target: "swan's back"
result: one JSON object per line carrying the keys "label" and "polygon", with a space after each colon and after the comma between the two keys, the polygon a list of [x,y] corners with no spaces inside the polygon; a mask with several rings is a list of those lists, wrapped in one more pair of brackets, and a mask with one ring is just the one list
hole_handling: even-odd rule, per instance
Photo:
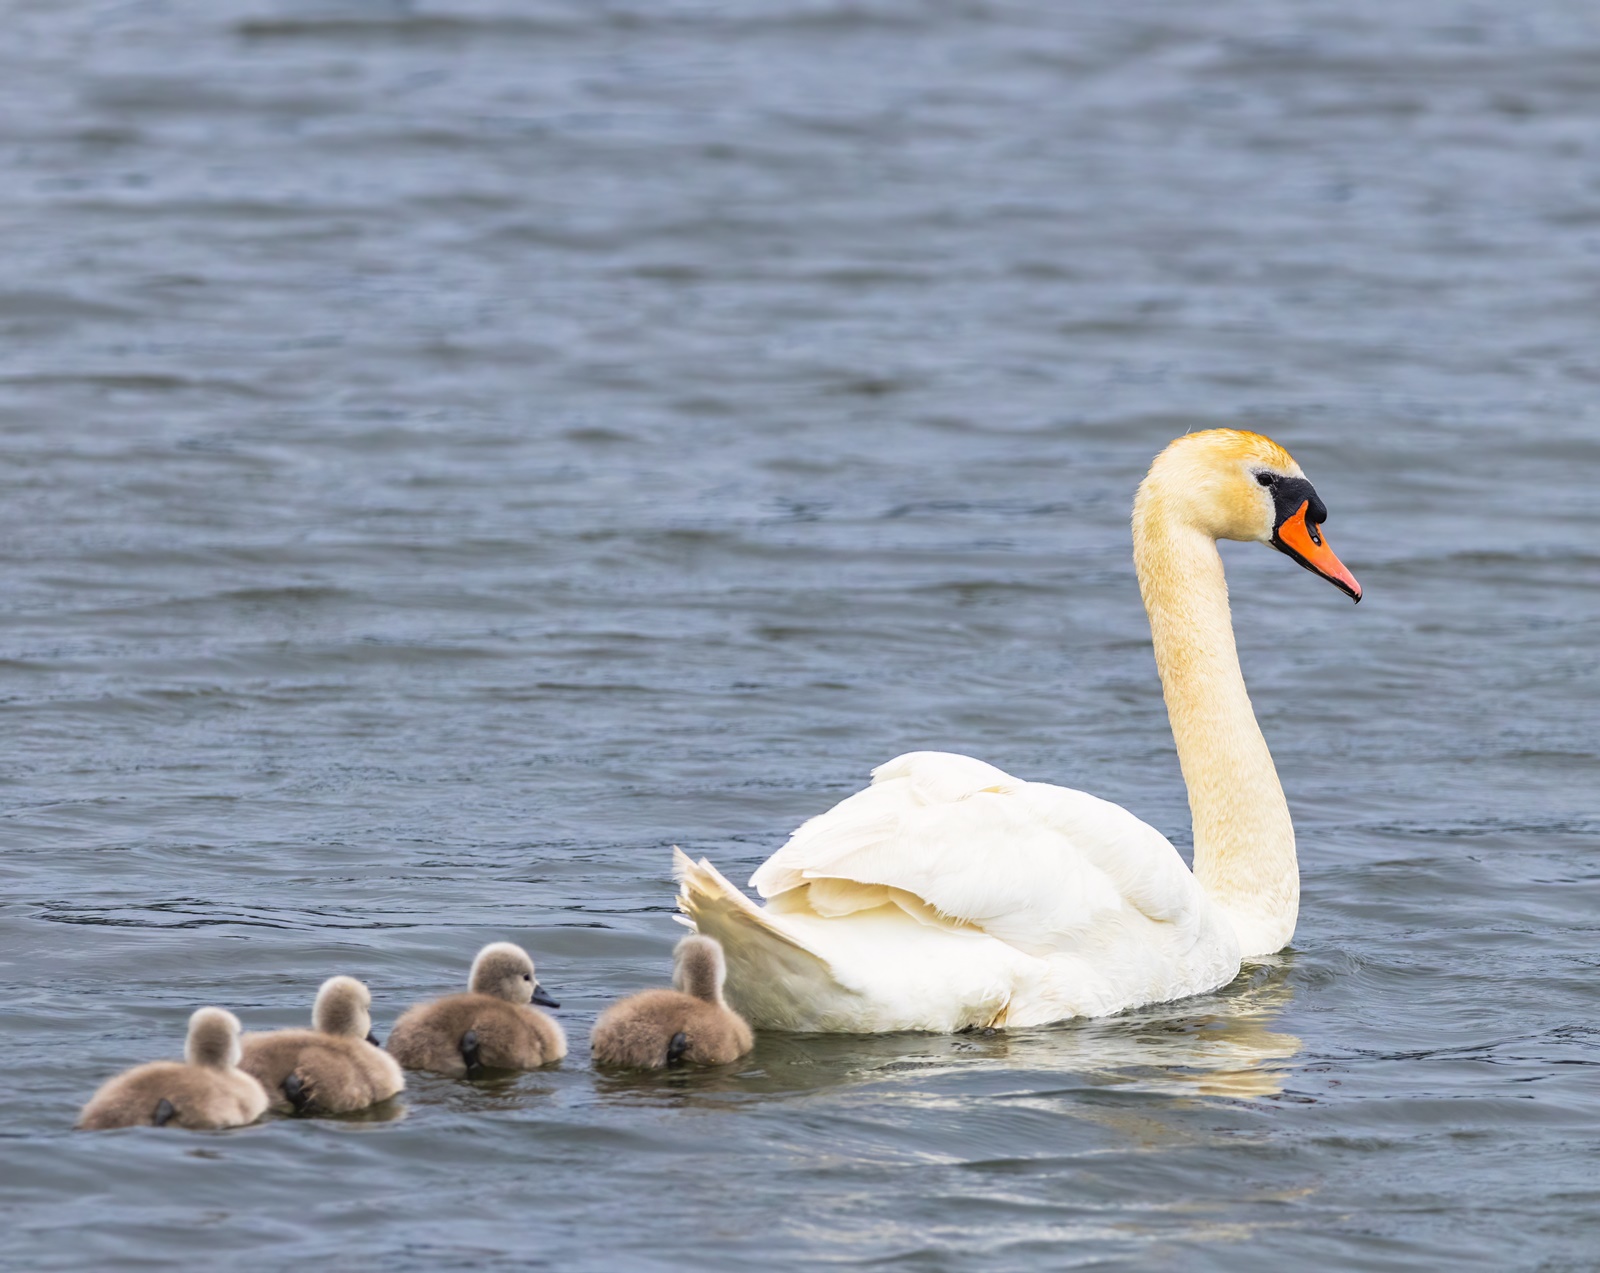
{"label": "swan's back", "polygon": [[1056,950],[1061,940],[1095,925],[1106,912],[1131,909],[1158,923],[1184,924],[1203,899],[1174,847],[1159,832],[1119,806],[1077,790],[1021,781],[986,763],[951,753],[920,752],[903,755],[873,771],[873,784],[805,824],[752,876],[751,885],[766,899],[808,885],[818,914],[841,914],[890,901],[947,921],[976,927],[1027,952]]}

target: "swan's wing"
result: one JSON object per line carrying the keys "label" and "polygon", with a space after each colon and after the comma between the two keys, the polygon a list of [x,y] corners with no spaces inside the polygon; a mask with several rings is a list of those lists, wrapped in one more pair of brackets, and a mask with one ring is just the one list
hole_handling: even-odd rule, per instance
{"label": "swan's wing", "polygon": [[892,901],[915,913],[923,904],[938,922],[973,926],[1026,952],[1047,953],[1078,945],[1119,912],[1136,911],[1152,921],[1186,927],[1197,922],[1201,900],[1197,884],[1173,847],[1161,834],[1119,806],[1075,790],[1020,781],[983,762],[947,753],[906,754],[874,771],[874,784],[798,828],[787,844],[756,872],[751,885],[781,908],[784,894],[808,884],[807,906],[821,914],[844,914]]}

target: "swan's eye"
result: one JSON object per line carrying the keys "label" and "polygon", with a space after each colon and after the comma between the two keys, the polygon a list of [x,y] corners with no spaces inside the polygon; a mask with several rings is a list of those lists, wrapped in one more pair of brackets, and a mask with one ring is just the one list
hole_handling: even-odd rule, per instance
{"label": "swan's eye", "polygon": [[1277,475],[1269,472],[1257,472],[1256,479],[1259,484],[1264,487],[1270,487],[1277,479]]}
{"label": "swan's eye", "polygon": [[531,974],[522,974],[522,980],[531,982],[532,978]]}

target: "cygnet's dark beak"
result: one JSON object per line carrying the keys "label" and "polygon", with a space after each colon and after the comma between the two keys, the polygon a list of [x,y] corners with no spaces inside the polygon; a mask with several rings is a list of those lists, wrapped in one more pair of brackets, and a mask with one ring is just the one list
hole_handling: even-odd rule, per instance
{"label": "cygnet's dark beak", "polygon": [[559,1008],[560,1004],[549,996],[540,985],[536,983],[532,993],[532,1003],[551,1008]]}
{"label": "cygnet's dark beak", "polygon": [[381,1042],[374,1031],[370,1031],[366,1037],[366,1041],[373,1046],[381,1048],[382,1046]]}

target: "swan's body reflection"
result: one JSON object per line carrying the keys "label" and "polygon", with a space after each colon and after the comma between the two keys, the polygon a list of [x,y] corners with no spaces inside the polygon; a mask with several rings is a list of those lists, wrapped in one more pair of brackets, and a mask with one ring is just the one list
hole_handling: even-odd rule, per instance
{"label": "swan's body reflection", "polygon": [[[1088,1079],[1146,1090],[1248,1099],[1280,1096],[1293,1059],[1303,1047],[1300,1037],[1272,1028],[1293,997],[1289,977],[1291,956],[1285,955],[1244,970],[1231,987],[1205,999],[1156,1006],[1109,1021],[1085,1023],[1093,1028],[1078,1031],[1030,1032],[1026,1044],[1033,1050],[1062,1042],[1059,1036],[1066,1033],[1073,1042],[1055,1064],[1072,1063]],[[1033,1067],[1031,1053],[1018,1062]]]}

